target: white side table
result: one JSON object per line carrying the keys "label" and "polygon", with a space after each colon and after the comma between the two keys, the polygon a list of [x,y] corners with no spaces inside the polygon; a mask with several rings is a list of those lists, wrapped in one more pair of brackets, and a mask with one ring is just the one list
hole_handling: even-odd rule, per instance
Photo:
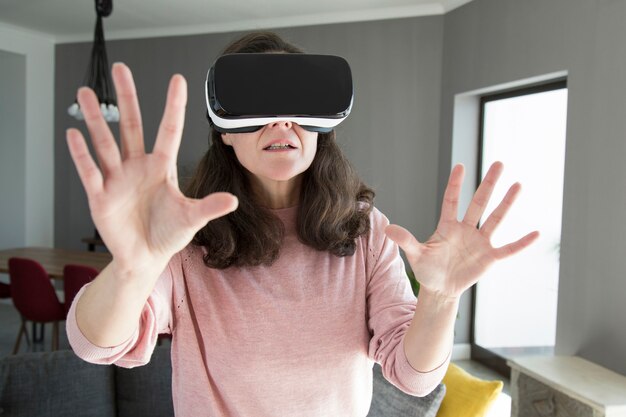
{"label": "white side table", "polygon": [[626,377],[576,356],[538,356],[536,357],[522,357],[507,361],[511,371],[512,417],[626,417]]}

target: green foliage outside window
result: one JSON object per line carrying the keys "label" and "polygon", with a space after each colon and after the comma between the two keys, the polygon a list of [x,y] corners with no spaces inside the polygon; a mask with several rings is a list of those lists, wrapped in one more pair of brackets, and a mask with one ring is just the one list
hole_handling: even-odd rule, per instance
{"label": "green foliage outside window", "polygon": [[407,276],[411,284],[412,289],[415,296],[417,297],[419,292],[420,286],[419,282],[417,281],[413,272],[410,268],[406,268],[406,270]]}

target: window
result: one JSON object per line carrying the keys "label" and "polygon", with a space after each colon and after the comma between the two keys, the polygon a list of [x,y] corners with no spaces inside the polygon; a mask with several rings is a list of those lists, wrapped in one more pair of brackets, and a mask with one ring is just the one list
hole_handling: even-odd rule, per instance
{"label": "window", "polygon": [[481,109],[478,177],[482,178],[494,161],[503,161],[505,169],[481,222],[490,214],[513,183],[520,182],[523,188],[514,206],[493,236],[492,242],[496,247],[518,239],[530,231],[539,230],[542,236],[532,246],[516,256],[499,262],[484,275],[474,289],[472,335],[472,357],[508,375],[505,358],[526,354],[553,353],[556,333],[556,320],[566,133],[567,89],[565,80],[481,98]]}

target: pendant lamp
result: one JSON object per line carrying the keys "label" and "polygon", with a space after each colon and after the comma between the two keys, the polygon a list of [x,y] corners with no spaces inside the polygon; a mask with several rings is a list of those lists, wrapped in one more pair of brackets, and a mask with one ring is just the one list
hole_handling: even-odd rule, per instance
{"label": "pendant lamp", "polygon": [[[113,8],[112,0],[95,0],[95,6],[97,17],[90,59],[84,79],[83,85],[91,88],[97,95],[100,105],[101,111],[106,121],[111,122],[119,122],[119,111],[111,89],[112,83],[110,75],[105,42],[102,19],[110,15]],[[76,100],[68,109],[68,114],[79,120],[83,120],[84,117]]]}

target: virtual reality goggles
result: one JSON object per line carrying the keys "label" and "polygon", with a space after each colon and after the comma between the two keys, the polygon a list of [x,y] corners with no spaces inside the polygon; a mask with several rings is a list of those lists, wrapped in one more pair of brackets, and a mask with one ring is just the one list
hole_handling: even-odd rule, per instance
{"label": "virtual reality goggles", "polygon": [[353,89],[351,71],[346,60],[338,56],[282,53],[242,53],[221,56],[208,71],[205,88],[207,108],[207,116],[211,125],[218,131],[224,133],[236,133],[253,132],[272,122],[281,121],[291,121],[310,131],[321,132],[329,132],[346,118],[350,112],[353,101]]}

